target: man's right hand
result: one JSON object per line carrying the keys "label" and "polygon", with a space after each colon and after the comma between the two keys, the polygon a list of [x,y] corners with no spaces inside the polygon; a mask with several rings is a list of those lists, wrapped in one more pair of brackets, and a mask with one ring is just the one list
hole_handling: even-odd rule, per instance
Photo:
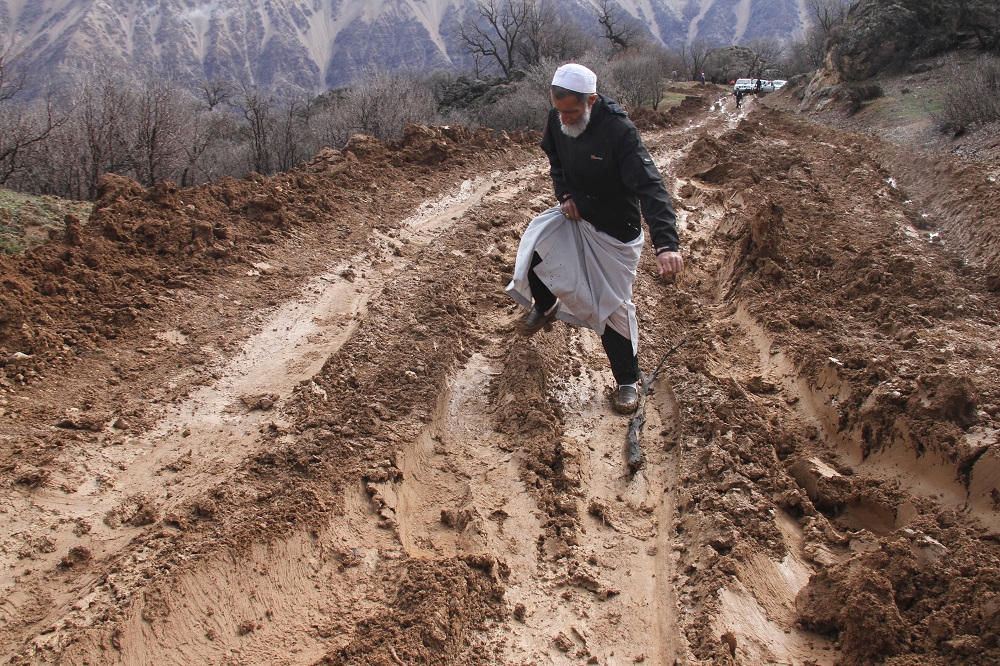
{"label": "man's right hand", "polygon": [[666,251],[656,256],[660,276],[675,275],[683,271],[684,265],[682,256],[679,252],[673,251]]}
{"label": "man's right hand", "polygon": [[582,219],[575,204],[571,198],[567,198],[560,206],[562,213],[569,219],[575,221],[581,221]]}

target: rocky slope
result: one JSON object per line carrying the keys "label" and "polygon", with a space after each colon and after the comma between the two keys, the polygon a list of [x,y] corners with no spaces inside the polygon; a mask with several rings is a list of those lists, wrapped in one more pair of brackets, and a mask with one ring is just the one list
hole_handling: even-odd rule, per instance
{"label": "rocky slope", "polygon": [[[28,58],[32,72],[49,76],[75,71],[94,63],[160,68],[189,81],[215,76],[267,85],[293,84],[313,92],[348,83],[365,67],[418,70],[462,67],[463,54],[454,31],[474,3],[470,0],[273,0],[269,2],[170,0],[48,0],[28,3],[18,0],[0,1],[0,27],[17,38]],[[804,0],[625,0],[621,8],[648,26],[651,36],[673,48],[700,38],[714,44],[734,44],[758,37],[787,37],[802,31],[806,14]],[[575,17],[586,32],[597,34],[593,0],[555,0],[561,14]]]}

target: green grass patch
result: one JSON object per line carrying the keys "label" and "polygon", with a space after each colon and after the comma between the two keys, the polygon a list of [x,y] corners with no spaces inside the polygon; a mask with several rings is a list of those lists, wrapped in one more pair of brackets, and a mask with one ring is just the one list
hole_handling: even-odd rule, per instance
{"label": "green grass patch", "polygon": [[900,123],[909,123],[927,120],[935,113],[940,111],[944,94],[942,90],[932,89],[917,90],[904,94],[889,95],[873,100],[865,105],[863,113],[877,122]]}
{"label": "green grass patch", "polygon": [[666,111],[679,105],[688,96],[684,94],[675,92],[667,92],[661,99],[658,109],[658,111]]}
{"label": "green grass patch", "polygon": [[92,211],[92,203],[66,200],[51,196],[36,196],[0,189],[0,254],[17,254],[48,240],[50,229],[60,232],[65,228],[64,219],[67,214],[71,214],[85,221]]}

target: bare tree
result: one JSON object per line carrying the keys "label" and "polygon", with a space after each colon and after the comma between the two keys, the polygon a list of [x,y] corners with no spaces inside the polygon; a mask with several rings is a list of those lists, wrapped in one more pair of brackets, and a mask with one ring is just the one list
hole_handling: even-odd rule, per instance
{"label": "bare tree", "polygon": [[519,48],[520,61],[519,66],[527,69],[547,60],[565,61],[577,58],[587,50],[587,40],[575,22],[557,10],[553,0],[540,0],[532,3],[527,15]]}
{"label": "bare tree", "polygon": [[229,82],[218,77],[200,82],[199,87],[209,111],[214,110],[217,106],[229,103],[233,94],[233,89]]}
{"label": "bare tree", "polygon": [[712,49],[705,40],[700,38],[695,40],[690,44],[682,44],[680,48],[679,55],[690,75],[690,80],[696,80],[704,69],[709,55]]}
{"label": "bare tree", "polygon": [[191,112],[186,144],[184,149],[185,163],[179,181],[183,187],[201,182],[213,181],[224,175],[239,177],[245,175],[246,153],[245,135],[241,131],[237,117],[231,110],[217,107],[211,110],[197,105]]}
{"label": "bare tree", "polygon": [[649,49],[644,51],[632,50],[622,52],[608,65],[609,79],[607,86],[613,97],[629,108],[648,106],[657,109],[662,98],[665,87],[666,57],[661,49]]}
{"label": "bare tree", "polygon": [[843,24],[852,5],[852,0],[807,0],[806,5],[813,19],[813,27],[818,28],[824,40],[836,26]]}
{"label": "bare tree", "polygon": [[0,39],[0,102],[4,102],[13,98],[23,90],[27,80],[26,70],[21,64],[21,54],[13,40]]}
{"label": "bare tree", "polygon": [[530,18],[536,10],[535,0],[478,0],[473,11],[459,29],[459,38],[465,45],[467,51],[477,62],[481,61],[498,66],[504,78],[509,78],[512,71],[520,66],[519,52],[523,47],[524,35]]}
{"label": "bare tree", "polygon": [[832,31],[844,23],[852,6],[852,0],[807,0],[807,4],[812,20],[812,24],[801,38],[789,43],[785,51],[785,58],[782,67],[786,74],[800,73],[821,67],[825,55],[826,41]]}
{"label": "bare tree", "polygon": [[92,199],[96,196],[98,180],[105,173],[128,173],[132,160],[129,124],[134,109],[135,97],[133,93],[136,84],[132,76],[111,68],[101,67],[94,63],[89,71],[80,81],[77,93],[76,112],[73,121],[77,134],[82,143],[81,165],[85,168],[84,181],[86,189],[85,198]]}
{"label": "bare tree", "polygon": [[282,103],[276,126],[273,144],[275,164],[279,172],[288,171],[316,153],[316,148],[309,125],[311,111],[308,102],[297,95],[293,95]]}
{"label": "bare tree", "polygon": [[29,153],[47,139],[53,131],[66,122],[67,114],[56,109],[52,92],[48,89],[41,99],[31,103],[23,103],[16,99],[23,91],[27,81],[27,76],[21,64],[20,54],[16,51],[14,42],[4,41],[0,46],[0,185],[5,185],[14,176],[29,167]]}
{"label": "bare tree", "polygon": [[245,83],[239,86],[236,108],[245,121],[244,130],[249,141],[249,151],[250,167],[254,172],[265,175],[272,173],[272,157],[269,148],[275,123],[273,110],[276,100],[273,92],[262,90],[253,84]]}
{"label": "bare tree", "polygon": [[47,140],[54,131],[65,123],[68,116],[66,112],[57,109],[51,92],[47,92],[40,100],[23,104],[8,100],[0,102],[0,185],[6,185],[11,178],[31,167],[31,157],[36,148]]}
{"label": "bare tree", "polygon": [[825,54],[825,37],[820,29],[814,26],[807,30],[802,37],[789,43],[785,51],[781,68],[785,74],[790,76],[817,69],[822,65]]}
{"label": "bare tree", "polygon": [[755,38],[745,45],[750,59],[748,63],[748,76],[752,78],[765,78],[767,71],[777,68],[777,64],[784,51],[784,45],[776,38]]}
{"label": "bare tree", "polygon": [[602,30],[602,38],[608,42],[614,52],[618,53],[637,46],[643,39],[643,31],[640,23],[624,11],[620,4],[614,0],[599,0],[597,9],[598,13],[597,17],[598,23]]}
{"label": "bare tree", "polygon": [[150,187],[166,179],[175,179],[181,172],[186,141],[185,133],[188,126],[187,111],[190,106],[184,103],[190,96],[176,82],[159,78],[147,78],[137,93],[134,109],[135,132],[133,142],[134,171],[137,180]]}

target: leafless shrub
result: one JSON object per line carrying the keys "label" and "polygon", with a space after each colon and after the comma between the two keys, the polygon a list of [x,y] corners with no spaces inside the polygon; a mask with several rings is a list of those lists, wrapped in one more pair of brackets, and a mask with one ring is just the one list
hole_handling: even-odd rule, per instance
{"label": "leafless shrub", "polygon": [[505,94],[485,104],[476,111],[470,111],[468,117],[472,124],[500,130],[540,130],[544,129],[550,107],[550,85],[553,71],[559,64],[548,61],[544,61],[528,69],[520,80],[510,87]]}
{"label": "leafless shrub", "polygon": [[974,126],[980,126],[1000,120],[1000,59],[992,56],[985,56],[974,65],[963,69],[953,68],[953,82],[947,91],[940,112],[931,115],[941,131],[959,135]]}
{"label": "leafless shrub", "polygon": [[429,124],[436,117],[435,104],[430,85],[422,85],[415,75],[369,71],[359,83],[349,88],[339,90],[327,95],[313,120],[317,126],[317,132],[323,144],[341,146],[354,134],[365,134],[387,141],[401,138],[404,126],[410,123]]}
{"label": "leafless shrub", "polygon": [[648,48],[642,51],[631,50],[623,52],[611,61],[605,70],[608,78],[603,88],[620,103],[629,108],[637,108],[641,106],[648,106],[657,109],[662,98],[665,88],[667,69],[666,54],[658,49]]}

